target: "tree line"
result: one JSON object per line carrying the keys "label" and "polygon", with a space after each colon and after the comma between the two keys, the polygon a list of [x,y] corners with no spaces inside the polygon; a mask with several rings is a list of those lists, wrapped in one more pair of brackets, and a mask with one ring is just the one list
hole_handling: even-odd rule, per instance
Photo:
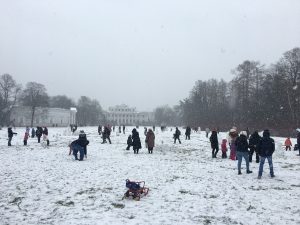
{"label": "tree line", "polygon": [[155,117],[157,121],[173,125],[180,121],[182,125],[198,126],[203,127],[217,128],[226,130],[234,125],[244,129],[263,129],[267,127],[275,130],[289,130],[300,127],[300,61],[300,48],[296,47],[284,53],[277,62],[269,66],[264,65],[257,61],[246,60],[231,71],[234,77],[231,81],[227,82],[223,80],[212,79],[205,81],[197,80],[188,97],[180,101],[178,105],[172,108],[168,106],[158,107],[155,111]]}
{"label": "tree line", "polygon": [[104,119],[102,108],[100,104],[97,99],[92,99],[86,96],[81,96],[77,102],[75,102],[70,98],[64,95],[48,96],[46,87],[42,84],[34,82],[28,82],[24,89],[14,79],[10,74],[3,74],[0,78],[0,127],[5,125],[9,126],[11,122],[10,117],[12,111],[15,106],[26,106],[30,108],[31,112],[31,127],[33,124],[34,118],[37,107],[49,107],[69,109],[72,107],[77,107],[77,123],[80,125],[96,125]]}

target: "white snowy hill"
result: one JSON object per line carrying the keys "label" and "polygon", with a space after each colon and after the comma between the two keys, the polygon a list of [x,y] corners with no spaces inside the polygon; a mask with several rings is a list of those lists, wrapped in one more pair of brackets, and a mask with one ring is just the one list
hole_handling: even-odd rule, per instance
{"label": "white snowy hill", "polygon": [[[7,147],[7,131],[4,127],[0,132],[0,225],[25,224],[76,224],[80,225],[107,224],[228,224],[269,224],[284,225],[300,224],[300,158],[295,151],[286,152],[281,148],[285,138],[275,138],[276,148],[273,158],[275,178],[270,178],[268,165],[266,161],[262,180],[257,180],[258,166],[255,162],[249,165],[253,174],[245,174],[245,163],[242,164],[242,175],[237,175],[237,162],[222,158],[219,151],[217,159],[212,159],[209,142],[204,133],[192,133],[190,142],[184,139],[181,135],[182,144],[173,144],[173,131],[162,132],[156,128],[156,147],[150,156],[143,143],[143,148],[138,155],[134,155],[132,150],[126,151],[126,140],[133,127],[126,128],[126,134],[111,133],[112,144],[101,144],[101,140],[97,132],[97,127],[79,128],[84,129],[90,142],[87,159],[81,162],[75,161],[73,157],[68,155],[69,149],[67,145],[78,137],[70,133],[68,128],[49,128],[50,147],[46,147],[42,144],[38,144],[36,139],[29,139],[28,146],[23,146],[23,136],[26,128],[16,128],[18,135],[13,138],[12,147]],[[138,181],[145,181],[150,190],[148,195],[137,201],[129,199],[121,200],[126,190],[125,183],[126,178]],[[142,143],[144,141],[143,126],[139,130]],[[226,137],[226,133],[219,133],[219,140]],[[295,139],[291,140],[295,145]]]}

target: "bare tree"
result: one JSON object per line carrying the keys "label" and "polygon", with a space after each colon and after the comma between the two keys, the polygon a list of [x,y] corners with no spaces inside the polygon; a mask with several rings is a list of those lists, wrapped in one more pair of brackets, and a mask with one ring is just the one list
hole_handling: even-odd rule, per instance
{"label": "bare tree", "polygon": [[300,93],[299,89],[300,81],[300,48],[293,48],[292,50],[285,52],[283,56],[280,60],[277,65],[278,67],[281,71],[283,76],[287,79],[288,83],[288,85],[286,89],[288,97],[287,101],[288,100],[290,108],[290,112],[292,116],[293,123],[298,126],[299,126],[299,117],[298,115],[300,112],[299,108],[300,106],[299,100],[300,101],[299,95]]}
{"label": "bare tree", "polygon": [[83,96],[82,95],[78,101],[77,108],[78,112],[77,113],[77,119],[79,124],[82,125],[86,126],[87,125],[95,125],[99,124],[99,122],[104,120],[104,117],[101,105],[100,104],[97,100],[91,100],[89,97]]}
{"label": "bare tree", "polygon": [[33,126],[33,122],[35,114],[36,108],[37,107],[48,106],[48,100],[49,98],[47,94],[45,86],[42,84],[41,84],[34,82],[29,82],[28,84],[27,82],[26,88],[23,92],[21,100],[22,100],[23,104],[23,105],[31,107],[31,126]]}
{"label": "bare tree", "polygon": [[7,74],[3,74],[0,78],[0,125],[8,124],[10,119],[10,115],[12,108],[16,103],[18,94],[21,90],[21,86],[17,84],[11,75]]}
{"label": "bare tree", "polygon": [[70,107],[74,107],[76,105],[74,101],[66,96],[64,95],[59,95],[51,97],[50,98],[49,102],[50,106],[50,107],[59,108],[71,109],[70,108]]}

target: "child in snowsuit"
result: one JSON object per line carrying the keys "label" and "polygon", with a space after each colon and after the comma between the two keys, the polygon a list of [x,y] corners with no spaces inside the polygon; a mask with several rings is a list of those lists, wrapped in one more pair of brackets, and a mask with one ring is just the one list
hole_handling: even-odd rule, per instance
{"label": "child in snowsuit", "polygon": [[291,151],[292,142],[291,141],[289,136],[285,141],[286,151],[288,150]]}
{"label": "child in snowsuit", "polygon": [[223,138],[221,146],[222,154],[222,158],[227,158],[227,149],[228,151],[227,146],[227,141],[228,140],[224,139]]}
{"label": "child in snowsuit", "polygon": [[23,141],[25,147],[27,145],[27,141],[29,137],[29,132],[26,131],[24,135],[24,140]]}
{"label": "child in snowsuit", "polygon": [[127,146],[126,150],[130,150],[130,148],[132,145],[132,137],[133,136],[129,135],[127,141]]}

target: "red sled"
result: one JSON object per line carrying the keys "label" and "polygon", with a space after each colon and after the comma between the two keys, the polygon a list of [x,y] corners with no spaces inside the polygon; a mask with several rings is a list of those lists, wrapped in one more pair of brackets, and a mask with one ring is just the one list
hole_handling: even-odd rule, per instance
{"label": "red sled", "polygon": [[126,181],[126,186],[128,189],[125,193],[122,199],[122,200],[126,198],[132,197],[132,199],[139,201],[142,196],[146,196],[148,194],[149,190],[149,188],[145,187],[145,183],[144,181],[140,181],[136,182],[137,181],[130,181],[128,178]]}

